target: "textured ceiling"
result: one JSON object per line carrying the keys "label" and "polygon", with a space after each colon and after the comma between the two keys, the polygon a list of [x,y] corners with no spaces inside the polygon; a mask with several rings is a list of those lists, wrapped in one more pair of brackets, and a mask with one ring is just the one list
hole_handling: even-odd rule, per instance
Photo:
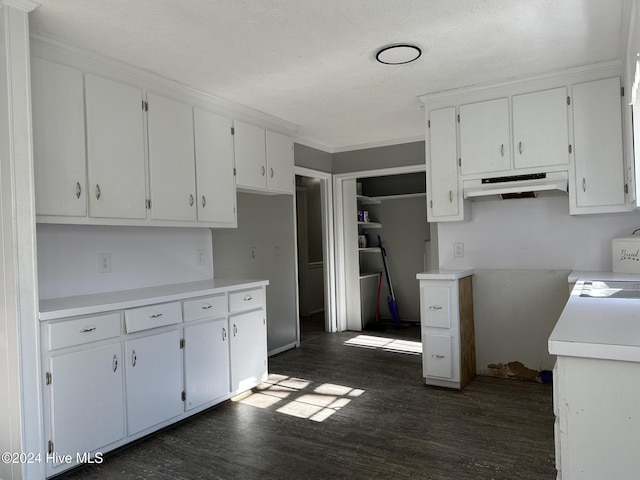
{"label": "textured ceiling", "polygon": [[[135,65],[203,91],[296,124],[299,138],[336,150],[361,145],[407,140],[424,135],[424,117],[417,96],[438,91],[613,60],[622,58],[624,41],[624,0],[215,0],[38,0],[41,5],[30,17],[32,30],[75,46]],[[378,64],[374,58],[377,48],[400,41],[414,43],[424,51],[421,58],[412,64],[393,66]]]}

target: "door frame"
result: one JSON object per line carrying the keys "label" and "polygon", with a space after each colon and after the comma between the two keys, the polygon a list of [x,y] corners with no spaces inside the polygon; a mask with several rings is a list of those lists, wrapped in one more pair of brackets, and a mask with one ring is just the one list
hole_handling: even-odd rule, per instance
{"label": "door frame", "polygon": [[[325,332],[338,332],[337,324],[336,277],[335,245],[334,238],[334,203],[333,174],[304,167],[295,166],[294,171],[295,175],[306,177],[316,178],[320,180],[321,198],[322,237],[323,241],[324,282],[325,296],[324,304],[325,308]],[[294,221],[296,221],[296,228],[294,228],[295,242],[297,246],[297,224],[296,213],[294,208]],[[300,316],[298,310],[298,344],[300,332]],[[296,247],[296,272],[298,268],[298,253]]]}
{"label": "door frame", "polygon": [[347,331],[347,301],[346,294],[348,282],[359,281],[349,278],[345,251],[346,238],[344,225],[346,221],[355,221],[356,219],[346,219],[344,214],[345,202],[343,195],[343,182],[346,180],[413,173],[426,172],[426,164],[394,167],[370,170],[357,171],[333,175],[333,190],[335,195],[333,204],[334,210],[335,236],[335,272],[336,308],[336,323],[337,331]]}

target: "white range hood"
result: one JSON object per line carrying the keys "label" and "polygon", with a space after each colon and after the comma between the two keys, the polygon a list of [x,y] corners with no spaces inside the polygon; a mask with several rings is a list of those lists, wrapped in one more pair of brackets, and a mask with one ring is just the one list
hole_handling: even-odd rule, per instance
{"label": "white range hood", "polygon": [[503,199],[529,198],[568,195],[568,175],[567,171],[498,177],[493,177],[463,181],[463,194],[465,199],[469,199],[473,201]]}

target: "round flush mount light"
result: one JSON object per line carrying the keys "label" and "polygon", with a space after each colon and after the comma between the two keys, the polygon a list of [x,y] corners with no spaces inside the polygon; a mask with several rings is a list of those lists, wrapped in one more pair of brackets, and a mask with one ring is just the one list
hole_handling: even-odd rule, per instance
{"label": "round flush mount light", "polygon": [[376,55],[376,60],[382,64],[396,65],[409,63],[418,59],[421,55],[421,51],[419,47],[408,44],[397,44],[395,45],[388,46],[379,50]]}

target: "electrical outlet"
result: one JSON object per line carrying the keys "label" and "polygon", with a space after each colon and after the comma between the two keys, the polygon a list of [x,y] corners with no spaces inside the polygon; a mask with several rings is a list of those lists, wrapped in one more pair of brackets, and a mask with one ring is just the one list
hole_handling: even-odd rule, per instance
{"label": "electrical outlet", "polygon": [[204,249],[197,249],[196,252],[196,264],[200,266],[205,265],[205,253]]}
{"label": "electrical outlet", "polygon": [[460,242],[456,242],[453,244],[454,250],[454,257],[460,258],[464,257],[464,243]]}
{"label": "electrical outlet", "polygon": [[99,260],[99,273],[110,273],[111,271],[111,254],[109,253],[100,253],[98,254]]}
{"label": "electrical outlet", "polygon": [[256,247],[250,247],[250,258],[251,262],[252,262],[256,261],[257,251]]}

